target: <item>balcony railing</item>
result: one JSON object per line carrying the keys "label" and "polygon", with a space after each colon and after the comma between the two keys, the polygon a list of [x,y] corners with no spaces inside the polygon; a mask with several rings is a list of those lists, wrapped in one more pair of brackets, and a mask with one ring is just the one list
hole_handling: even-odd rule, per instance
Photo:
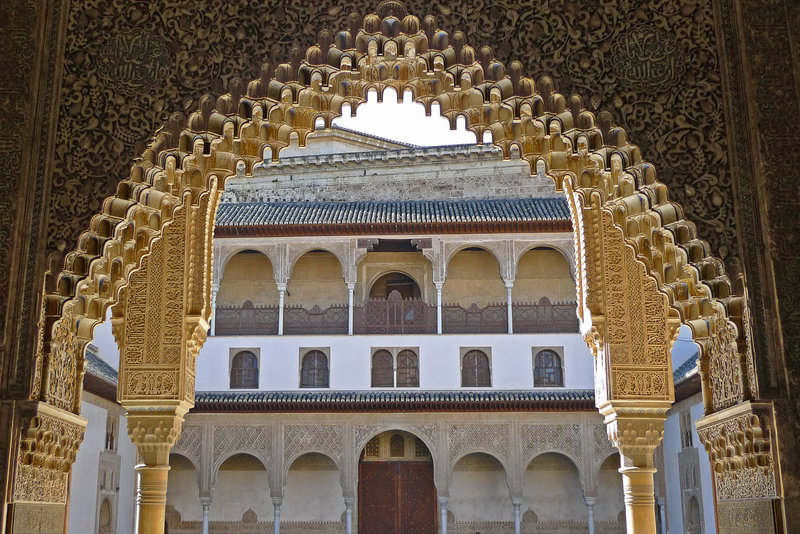
{"label": "balcony railing", "polygon": [[242,307],[227,306],[217,306],[215,314],[215,335],[278,335],[279,306],[254,306],[247,301]]}
{"label": "balcony railing", "polygon": [[398,291],[392,291],[387,299],[370,299],[362,306],[354,307],[354,333],[360,334],[436,334],[436,306],[432,306],[419,299],[402,299]]}
{"label": "balcony railing", "polygon": [[[353,334],[437,334],[437,307],[418,299],[403,299],[394,291],[388,299],[371,299],[362,305],[353,307]],[[513,303],[513,332],[518,333],[578,333],[578,322],[575,303],[552,303],[545,297],[537,303]],[[442,330],[444,334],[503,333],[508,331],[506,303],[494,303],[484,307],[473,304],[466,308],[457,304],[442,305]],[[255,306],[247,304],[241,307],[217,306],[215,335],[276,335],[278,331],[279,308],[275,306]],[[307,309],[300,306],[287,306],[284,310],[284,335],[303,335],[348,334],[348,305],[333,305],[324,309],[317,306]]]}
{"label": "balcony railing", "polygon": [[579,323],[576,313],[576,303],[559,303],[553,304],[545,296],[536,303],[512,303],[513,317],[513,332],[518,333],[575,333],[579,331]]}

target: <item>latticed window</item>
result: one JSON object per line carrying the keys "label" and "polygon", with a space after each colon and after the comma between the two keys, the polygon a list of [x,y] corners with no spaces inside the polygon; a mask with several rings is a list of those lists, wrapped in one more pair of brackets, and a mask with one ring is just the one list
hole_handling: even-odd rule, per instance
{"label": "latticed window", "polygon": [[389,351],[381,349],[374,353],[372,359],[372,374],[371,383],[372,387],[393,387],[394,383],[393,357]]}
{"label": "latticed window", "polygon": [[365,448],[365,455],[368,457],[378,457],[380,453],[380,441],[378,435],[369,440]]}
{"label": "latticed window", "polygon": [[427,447],[423,441],[419,438],[415,436],[415,457],[429,457],[430,455],[429,451]]}
{"label": "latticed window", "polygon": [[470,350],[463,356],[462,363],[462,387],[491,387],[489,360],[487,355],[483,351],[477,350]]}
{"label": "latticed window", "polygon": [[419,387],[419,370],[418,357],[414,351],[406,349],[401,351],[397,357],[397,387]]}
{"label": "latticed window", "polygon": [[247,351],[241,351],[235,355],[232,361],[230,377],[230,389],[240,388],[258,388],[258,360],[254,353]]}
{"label": "latticed window", "polygon": [[310,388],[329,387],[329,381],[328,358],[324,353],[318,350],[312,350],[305,354],[302,361],[301,382],[300,387]]}
{"label": "latticed window", "polygon": [[395,434],[391,437],[390,444],[390,457],[405,457],[405,442],[404,437],[400,434]]}
{"label": "latticed window", "polygon": [[535,358],[534,377],[534,386],[553,387],[563,387],[563,373],[561,365],[561,360],[558,354],[551,350],[548,349],[538,352]]}

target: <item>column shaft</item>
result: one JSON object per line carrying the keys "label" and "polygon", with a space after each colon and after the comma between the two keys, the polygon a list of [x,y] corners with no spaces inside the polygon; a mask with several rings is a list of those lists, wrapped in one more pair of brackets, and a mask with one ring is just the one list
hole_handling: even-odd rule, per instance
{"label": "column shaft", "polygon": [[219,288],[219,284],[212,284],[211,303],[211,314],[210,333],[211,337],[215,335],[216,319],[216,301]]}
{"label": "column shaft", "polygon": [[653,479],[654,468],[623,467],[619,470],[623,477],[624,501],[625,501],[627,530],[628,534],[657,534],[655,516],[654,484]]}
{"label": "column shaft", "polygon": [[354,329],[353,319],[354,315],[354,283],[347,283],[348,291],[348,335],[353,335]]}
{"label": "column shaft", "polygon": [[284,329],[284,304],[285,300],[286,284],[278,284],[279,298],[278,323],[278,335],[283,335]]}
{"label": "column shaft", "polygon": [[447,534],[447,499],[439,498],[440,512],[440,530],[441,534]]}
{"label": "column shaft", "polygon": [[138,534],[164,534],[166,496],[168,472],[170,468],[168,465],[158,465],[154,466],[138,465],[136,470],[140,477],[139,496],[138,494],[139,515]]}
{"label": "column shaft", "polygon": [[436,291],[437,318],[437,334],[442,334],[442,291],[443,283],[435,283]]}
{"label": "column shaft", "polygon": [[512,294],[513,282],[506,282],[505,284],[507,292],[507,313],[508,333],[511,334],[513,333],[513,305]]}
{"label": "column shaft", "polygon": [[593,507],[595,503],[595,498],[586,498],[587,514],[588,530],[588,534],[594,534],[594,518]]}
{"label": "column shaft", "polygon": [[273,523],[273,530],[274,534],[280,534],[280,509],[281,503],[273,501],[274,516]]}
{"label": "column shaft", "polygon": [[521,534],[521,520],[520,507],[521,503],[519,501],[515,502],[512,502],[513,506],[514,514],[514,528],[515,534]]}
{"label": "column shaft", "polygon": [[209,534],[209,511],[211,502],[201,498],[202,514],[202,534]]}
{"label": "column shaft", "polygon": [[346,514],[346,534],[352,534],[352,515],[353,509],[351,501],[350,503],[346,503],[346,508],[345,512]]}

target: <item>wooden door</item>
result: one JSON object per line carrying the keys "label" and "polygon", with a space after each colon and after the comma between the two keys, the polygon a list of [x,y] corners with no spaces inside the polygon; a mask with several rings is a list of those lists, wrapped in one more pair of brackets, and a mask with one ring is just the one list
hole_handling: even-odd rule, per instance
{"label": "wooden door", "polygon": [[433,480],[433,462],[362,462],[360,464],[359,489],[359,534],[436,534],[436,495]]}

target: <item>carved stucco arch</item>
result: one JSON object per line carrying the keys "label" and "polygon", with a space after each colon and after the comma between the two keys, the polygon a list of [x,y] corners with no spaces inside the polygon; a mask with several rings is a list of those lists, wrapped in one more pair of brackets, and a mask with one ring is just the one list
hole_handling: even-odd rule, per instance
{"label": "carved stucco arch", "polygon": [[496,260],[498,268],[498,277],[504,282],[508,274],[504,272],[508,262],[503,250],[499,249],[503,247],[503,243],[482,242],[484,243],[469,243],[465,242],[451,243],[447,242],[445,245],[445,256],[443,259],[443,268],[445,276],[445,282],[450,263],[457,254],[468,248],[478,248],[488,253]]}
{"label": "carved stucco arch", "polygon": [[278,258],[274,258],[273,255],[275,252],[274,247],[270,247],[248,246],[244,245],[228,249],[225,249],[223,253],[217,258],[215,258],[215,266],[216,268],[215,279],[218,272],[219,276],[215,283],[221,283],[224,278],[224,273],[228,263],[238,254],[247,251],[254,251],[264,256],[270,263],[273,281],[275,280],[278,269],[275,265],[280,263]]}
{"label": "carved stucco arch", "polygon": [[249,449],[245,447],[241,447],[227,451],[211,465],[211,482],[212,488],[215,487],[219,471],[222,465],[229,459],[238,455],[244,455],[249,456],[257,460],[262,466],[266,472],[268,483],[271,490],[272,480],[271,463],[268,458],[267,458],[257,450]]}
{"label": "carved stucco arch", "polygon": [[[614,412],[647,403],[644,413],[663,414],[673,397],[669,351],[680,322],[689,325],[700,348],[699,365],[707,414],[758,398],[749,332],[749,317],[743,285],[732,282],[678,205],[669,200],[667,190],[621,128],[599,125],[577,96],[566,97],[556,92],[549,77],[536,82],[523,76],[518,61],[504,67],[485,46],[479,54],[463,41],[463,34],[436,30],[435,18],[369,14],[358,32],[331,33],[306,51],[305,60],[288,63],[263,68],[264,76],[247,84],[235,80],[226,96],[201,98],[199,109],[187,118],[176,113],[156,134],[144,153],[79,239],[78,249],[68,254],[54,290],[45,294],[30,398],[79,414],[84,366],[83,349],[109,306],[120,311],[116,334],[125,338],[125,303],[146,284],[151,256],[175,254],[164,243],[181,236],[189,249],[181,331],[186,350],[179,362],[181,389],[167,403],[162,395],[140,395],[131,403],[160,404],[179,419],[192,403],[194,358],[203,342],[210,312],[211,244],[216,207],[227,177],[252,171],[268,148],[274,161],[295,133],[302,147],[318,116],[328,125],[346,103],[353,111],[366,100],[367,90],[394,87],[400,96],[408,89],[428,112],[435,101],[452,126],[461,114],[480,142],[487,128],[507,159],[514,144],[534,175],[542,161],[546,173],[568,199],[575,238],[579,314],[585,339],[595,355],[596,401],[610,423],[609,435],[620,448],[632,438],[625,432],[642,433],[648,443],[661,439],[656,428],[615,425]],[[180,421],[152,418],[139,424],[132,413],[131,437],[138,445],[145,436],[160,435],[171,447],[180,432]],[[124,376],[137,367],[122,359],[120,398],[124,403],[129,394]],[[641,323],[624,306],[633,302],[643,310]],[[398,42],[398,56],[382,47],[390,40]],[[58,458],[69,463],[71,453],[65,448]],[[34,446],[23,439],[22,448]]]}
{"label": "carved stucco arch", "polygon": [[566,251],[564,245],[560,245],[548,240],[545,240],[539,243],[531,243],[518,250],[513,251],[513,275],[516,280],[518,274],[519,262],[526,253],[539,248],[545,248],[559,253],[567,263],[570,275],[575,280],[577,270],[575,264],[574,251]]}

